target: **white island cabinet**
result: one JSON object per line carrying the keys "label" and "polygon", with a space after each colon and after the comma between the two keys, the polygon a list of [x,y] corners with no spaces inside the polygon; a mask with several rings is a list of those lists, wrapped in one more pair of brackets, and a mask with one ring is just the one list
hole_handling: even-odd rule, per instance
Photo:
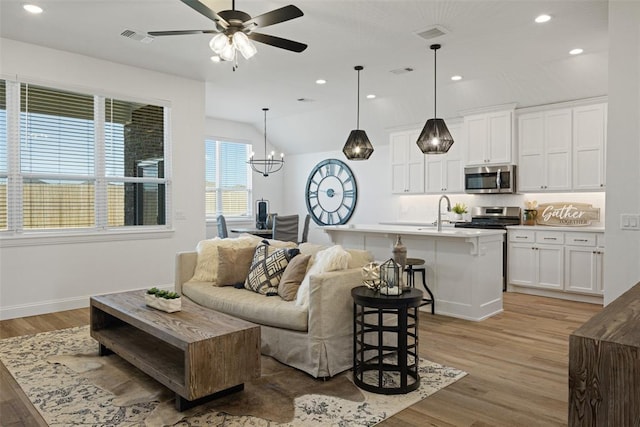
{"label": "white island cabinet", "polygon": [[[334,243],[344,247],[369,250],[380,263],[392,258],[392,250],[397,237],[401,235],[402,243],[407,247],[407,257],[424,259],[427,276],[427,283],[434,295],[436,314],[476,321],[479,321],[502,312],[503,263],[503,254],[504,230],[491,230],[446,228],[439,232],[433,227],[371,224],[373,225],[350,225],[322,227]],[[423,290],[419,273],[416,277],[416,288]],[[430,307],[426,306],[420,310],[430,311]]]}

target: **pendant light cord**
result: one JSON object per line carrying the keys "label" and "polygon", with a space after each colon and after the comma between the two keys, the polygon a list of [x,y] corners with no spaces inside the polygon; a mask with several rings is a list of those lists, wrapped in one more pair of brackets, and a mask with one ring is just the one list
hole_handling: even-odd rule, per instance
{"label": "pendant light cord", "polygon": [[267,121],[266,117],[268,109],[269,108],[263,108],[264,114],[264,146],[265,160],[267,157]]}
{"label": "pendant light cord", "polygon": [[434,118],[437,118],[437,109],[436,111],[437,105],[437,89],[436,91],[437,85],[436,83],[437,81],[436,77],[437,73],[437,65],[436,67],[437,59],[437,49],[434,49]]}
{"label": "pendant light cord", "polygon": [[359,116],[360,96],[360,71],[361,70],[356,67],[357,73],[357,125],[356,129],[359,129]]}

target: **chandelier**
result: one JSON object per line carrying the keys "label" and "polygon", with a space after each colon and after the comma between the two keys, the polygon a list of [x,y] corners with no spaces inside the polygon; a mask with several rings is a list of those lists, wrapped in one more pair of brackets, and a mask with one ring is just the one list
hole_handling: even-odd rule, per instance
{"label": "chandelier", "polygon": [[266,115],[269,108],[263,108],[264,114],[264,149],[265,157],[261,159],[257,159],[253,156],[256,154],[252,151],[250,159],[246,162],[250,165],[253,171],[260,173],[265,177],[268,177],[270,173],[275,173],[282,169],[284,162],[284,155],[282,152],[279,159],[274,158],[275,153],[272,151],[267,157],[267,136]]}

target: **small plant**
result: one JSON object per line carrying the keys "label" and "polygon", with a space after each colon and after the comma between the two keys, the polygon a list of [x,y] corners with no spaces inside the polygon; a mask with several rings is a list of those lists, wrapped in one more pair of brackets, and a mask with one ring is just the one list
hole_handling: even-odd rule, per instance
{"label": "small plant", "polygon": [[171,291],[161,290],[155,287],[151,288],[152,289],[147,290],[147,294],[152,295],[153,295],[158,298],[171,299],[175,299],[180,298],[180,295],[175,292]]}
{"label": "small plant", "polygon": [[461,203],[457,203],[452,207],[451,211],[457,214],[462,214],[467,213],[467,208],[465,204]]}

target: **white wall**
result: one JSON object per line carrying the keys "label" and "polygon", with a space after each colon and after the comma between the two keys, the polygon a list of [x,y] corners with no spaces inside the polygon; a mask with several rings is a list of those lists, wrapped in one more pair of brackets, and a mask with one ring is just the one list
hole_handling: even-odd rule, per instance
{"label": "white wall", "polygon": [[[2,77],[24,79],[40,84],[71,89],[103,92],[108,95],[167,101],[171,103],[171,131],[173,172],[171,192],[173,199],[173,231],[150,239],[121,240],[93,242],[89,240],[71,243],[67,241],[39,239],[29,246],[18,246],[6,239],[0,239],[0,318],[17,317],[86,306],[91,295],[173,283],[175,252],[192,249],[205,235],[204,206],[204,112],[205,98],[204,83],[5,39],[0,39],[0,60]],[[179,219],[175,219],[175,212],[180,212]]]}
{"label": "white wall", "polygon": [[[250,124],[207,117],[206,122],[206,136],[223,140],[239,142],[247,142],[252,143],[256,158],[264,158],[264,135],[263,130],[259,131]],[[289,214],[285,208],[283,186],[285,172],[292,167],[290,159],[285,152],[285,164],[282,171],[272,174],[267,177],[255,172],[252,173],[252,189],[253,205],[255,208],[255,201],[260,199],[269,200],[270,213]],[[228,226],[255,227],[255,219],[248,222],[235,222],[227,220]],[[217,236],[217,231],[215,222],[209,222],[207,226],[207,238]],[[275,151],[279,156],[280,150],[272,144],[267,137],[267,152]]]}
{"label": "white wall", "polygon": [[640,281],[640,231],[620,230],[620,214],[627,213],[640,214],[640,19],[640,1],[609,1],[609,80],[608,107],[607,192],[606,250],[604,260],[605,278],[604,304],[609,303]]}

